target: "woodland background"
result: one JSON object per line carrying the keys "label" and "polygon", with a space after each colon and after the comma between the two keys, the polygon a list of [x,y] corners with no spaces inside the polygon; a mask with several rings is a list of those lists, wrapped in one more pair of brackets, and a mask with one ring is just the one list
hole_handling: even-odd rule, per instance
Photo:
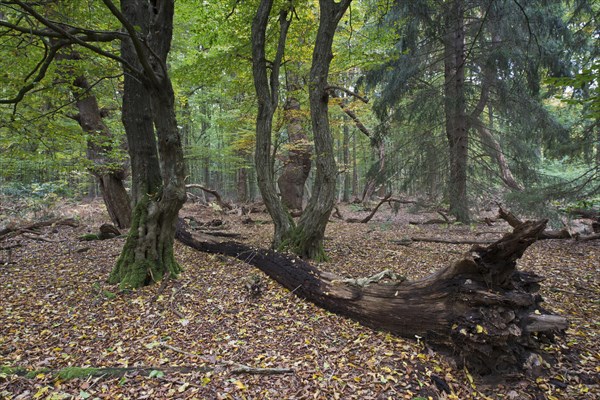
{"label": "woodland background", "polygon": [[[600,357],[597,346],[599,293],[600,169],[598,3],[585,1],[280,1],[120,1],[19,1],[1,0],[0,11],[0,235],[4,306],[2,310],[0,394],[8,398],[410,398],[596,398]],[[322,308],[380,329],[370,329]]]}

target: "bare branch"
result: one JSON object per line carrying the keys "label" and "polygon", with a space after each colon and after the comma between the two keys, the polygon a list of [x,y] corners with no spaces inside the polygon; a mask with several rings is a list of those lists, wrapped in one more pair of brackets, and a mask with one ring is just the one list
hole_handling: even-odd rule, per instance
{"label": "bare branch", "polygon": [[32,7],[26,3],[20,0],[14,0],[14,4],[16,4],[39,22],[53,31],[62,35],[62,37],[70,39],[72,43],[77,44],[98,54],[121,63],[124,66],[132,71],[137,71],[134,67],[122,58],[97,46],[95,46],[80,38],[63,28],[58,24],[46,18],[40,14]]}
{"label": "bare branch", "polygon": [[[348,89],[343,87],[332,85],[325,87],[326,92],[327,91],[339,90],[362,101],[362,102],[367,103],[369,102],[369,99],[363,96],[359,95],[359,94]],[[336,97],[338,96],[333,96]]]}
{"label": "bare branch", "polygon": [[[142,42],[138,36],[135,28],[120,11],[111,0],[102,0],[104,4],[108,7],[112,14],[121,22],[128,33],[134,47],[139,60],[146,74],[150,79],[156,88],[160,87],[160,83],[155,71],[150,64],[148,58],[145,56]],[[158,61],[161,58],[156,57]]]}
{"label": "bare branch", "polygon": [[62,42],[58,44],[51,47],[43,60],[44,61],[35,68],[39,68],[39,70],[33,81],[26,85],[22,87],[14,98],[10,99],[0,99],[0,104],[17,104],[23,100],[24,96],[36,86],[44,77],[48,69],[55,57],[58,50],[69,43]]}

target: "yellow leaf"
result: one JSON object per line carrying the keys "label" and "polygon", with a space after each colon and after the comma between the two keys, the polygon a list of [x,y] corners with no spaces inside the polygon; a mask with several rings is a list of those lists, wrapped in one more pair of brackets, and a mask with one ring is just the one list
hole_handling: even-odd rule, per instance
{"label": "yellow leaf", "polygon": [[45,386],[41,388],[40,388],[33,397],[35,399],[41,398],[45,393],[47,393],[50,387],[46,386]]}
{"label": "yellow leaf", "polygon": [[190,383],[186,382],[184,383],[180,386],[178,387],[177,391],[180,393],[184,392],[187,388],[190,385],[188,384]]}
{"label": "yellow leaf", "polygon": [[247,388],[247,386],[242,382],[238,380],[237,380],[234,382],[237,387],[241,390],[246,390]]}
{"label": "yellow leaf", "polygon": [[483,333],[484,329],[481,325],[478,324],[476,327],[476,332],[479,334]]}

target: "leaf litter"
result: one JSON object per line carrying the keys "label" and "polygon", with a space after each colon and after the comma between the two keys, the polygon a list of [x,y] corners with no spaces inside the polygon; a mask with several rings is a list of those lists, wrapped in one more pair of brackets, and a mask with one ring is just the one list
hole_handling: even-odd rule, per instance
{"label": "leaf litter", "polygon": [[[0,398],[16,399],[392,399],[600,399],[600,347],[598,337],[600,330],[600,245],[597,240],[584,243],[548,240],[535,243],[519,262],[519,267],[546,276],[541,292],[548,308],[570,319],[568,334],[546,345],[547,360],[542,361],[540,377],[511,376],[490,381],[457,367],[453,360],[431,350],[418,338],[407,339],[366,328],[351,320],[332,314],[296,297],[250,265],[226,257],[200,253],[176,243],[176,255],[185,270],[179,279],[133,291],[122,291],[104,282],[119,254],[124,239],[84,242],[77,239],[105,217],[97,210],[92,218],[88,207],[79,227],[44,228],[43,233],[54,242],[37,241],[17,236],[9,240],[23,244],[13,251],[12,263],[0,266],[0,298],[4,299],[0,311]],[[412,279],[427,275],[468,251],[469,245],[418,242],[404,247],[397,242],[411,236],[447,237],[468,239],[497,238],[510,228],[499,222],[494,227],[430,225],[414,226],[407,223],[407,216],[380,211],[369,224],[351,224],[334,220],[328,226],[325,244],[330,260],[319,267],[352,277],[363,277],[389,268]],[[254,224],[242,224],[239,216],[219,214],[210,208],[189,203],[182,212],[199,220],[224,219],[230,230],[241,234],[244,242],[267,248],[272,230],[267,215],[253,214]],[[126,373],[64,379],[52,372],[72,368],[123,368]],[[254,296],[244,287],[250,275],[261,279],[261,296]],[[33,377],[15,373],[16,369],[35,372]]]}

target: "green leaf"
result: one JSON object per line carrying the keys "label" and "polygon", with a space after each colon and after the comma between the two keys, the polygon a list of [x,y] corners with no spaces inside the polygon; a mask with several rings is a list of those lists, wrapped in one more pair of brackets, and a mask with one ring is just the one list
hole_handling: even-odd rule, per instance
{"label": "green leaf", "polygon": [[152,370],[149,375],[150,378],[163,378],[165,375],[163,371],[157,370]]}

